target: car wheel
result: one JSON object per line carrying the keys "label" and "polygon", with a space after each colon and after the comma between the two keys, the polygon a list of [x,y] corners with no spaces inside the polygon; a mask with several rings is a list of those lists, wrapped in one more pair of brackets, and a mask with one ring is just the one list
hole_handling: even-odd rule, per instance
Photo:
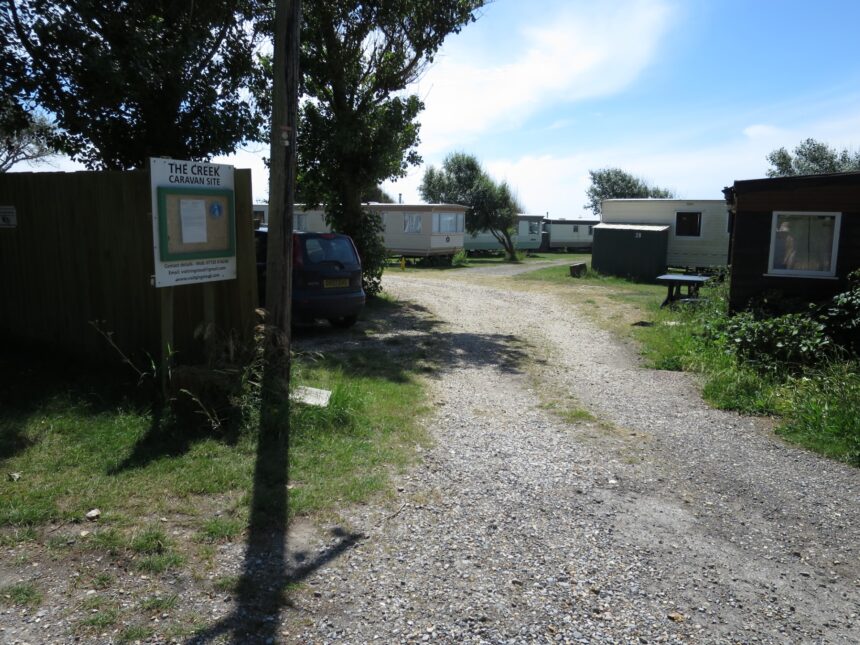
{"label": "car wheel", "polygon": [[345,316],[334,318],[330,318],[329,321],[332,326],[339,328],[348,328],[354,325],[357,321],[357,316],[353,315],[351,316]]}

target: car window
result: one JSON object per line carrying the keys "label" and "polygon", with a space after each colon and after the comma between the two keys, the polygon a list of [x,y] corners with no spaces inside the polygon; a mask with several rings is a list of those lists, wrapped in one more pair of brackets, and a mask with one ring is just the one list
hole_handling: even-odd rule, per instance
{"label": "car window", "polygon": [[334,237],[330,238],[316,237],[304,239],[305,253],[308,263],[313,264],[328,262],[335,262],[343,264],[353,264],[357,262],[353,247],[349,239],[345,237]]}

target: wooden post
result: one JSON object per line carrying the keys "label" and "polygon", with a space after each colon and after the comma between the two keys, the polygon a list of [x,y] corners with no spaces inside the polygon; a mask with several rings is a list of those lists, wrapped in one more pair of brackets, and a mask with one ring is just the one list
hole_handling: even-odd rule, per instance
{"label": "wooden post", "polygon": [[203,334],[205,354],[207,362],[210,366],[214,366],[215,356],[215,318],[216,296],[215,282],[208,282],[203,284],[204,329]]}
{"label": "wooden post", "polygon": [[169,398],[170,372],[172,368],[172,353],[174,345],[174,287],[169,287],[160,287],[161,313],[161,380],[162,394],[166,402]]}

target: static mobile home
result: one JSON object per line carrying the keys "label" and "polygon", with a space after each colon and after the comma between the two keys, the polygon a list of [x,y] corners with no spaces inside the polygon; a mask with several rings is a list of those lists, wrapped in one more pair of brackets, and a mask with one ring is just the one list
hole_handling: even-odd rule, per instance
{"label": "static mobile home", "polygon": [[545,224],[548,235],[548,249],[553,250],[564,250],[573,249],[590,250],[593,243],[593,227],[601,221],[594,219],[571,220],[567,219],[548,219]]}
{"label": "static mobile home", "polygon": [[602,201],[602,223],[669,226],[668,245],[666,259],[666,264],[671,267],[698,268],[709,268],[727,265],[730,236],[730,223],[725,200],[631,199],[608,199]]}
{"label": "static mobile home", "polygon": [[[389,204],[371,203],[363,205],[366,209],[380,214],[384,225],[383,240],[386,248],[390,254],[408,257],[451,256],[464,248],[464,222],[466,207],[458,205],[444,204]],[[308,232],[327,232],[331,229],[325,221],[324,212],[320,209],[302,210],[301,205],[295,205],[293,230]],[[254,205],[254,211],[261,207]]]}
{"label": "static mobile home", "polygon": [[[541,244],[543,215],[524,215],[520,214],[518,218],[517,226],[512,238],[515,248],[521,250],[537,250]],[[466,233],[464,242],[465,250],[470,251],[502,251],[502,246],[490,231],[481,231],[475,234]]]}
{"label": "static mobile home", "polygon": [[384,227],[384,243],[390,254],[408,257],[451,256],[464,248],[465,215],[466,207],[452,204],[374,204],[367,205],[368,209],[381,214]]}
{"label": "static mobile home", "polygon": [[[296,204],[293,217],[293,228],[295,231],[308,232],[327,232],[331,229],[325,222],[323,211],[318,209],[303,210],[301,204]],[[268,226],[269,222],[269,204],[253,204],[253,218],[255,227]]]}

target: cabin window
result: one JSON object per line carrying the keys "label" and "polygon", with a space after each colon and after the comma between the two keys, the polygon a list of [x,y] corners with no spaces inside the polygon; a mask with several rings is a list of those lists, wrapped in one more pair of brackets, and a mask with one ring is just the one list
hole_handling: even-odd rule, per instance
{"label": "cabin window", "polygon": [[593,229],[594,227],[590,225],[589,227],[588,225],[588,235],[591,236],[593,235]]}
{"label": "cabin window", "polygon": [[573,233],[577,233],[579,232],[579,228],[578,225],[573,225]]}
{"label": "cabin window", "polygon": [[528,222],[528,233],[531,235],[540,234],[540,222],[530,221],[532,222]]}
{"label": "cabin window", "polygon": [[404,214],[403,229],[403,233],[411,233],[420,234],[422,230],[421,214]]}
{"label": "cabin window", "polygon": [[676,212],[675,237],[700,237],[701,233],[701,212]]}
{"label": "cabin window", "polygon": [[307,231],[307,214],[299,214],[295,213],[294,216],[294,230],[303,231]]}
{"label": "cabin window", "polygon": [[835,274],[841,213],[795,212],[773,212],[768,270],[770,274],[781,275],[820,277],[831,277]]}
{"label": "cabin window", "polygon": [[464,230],[464,214],[460,213],[433,213],[433,233],[462,233]]}

